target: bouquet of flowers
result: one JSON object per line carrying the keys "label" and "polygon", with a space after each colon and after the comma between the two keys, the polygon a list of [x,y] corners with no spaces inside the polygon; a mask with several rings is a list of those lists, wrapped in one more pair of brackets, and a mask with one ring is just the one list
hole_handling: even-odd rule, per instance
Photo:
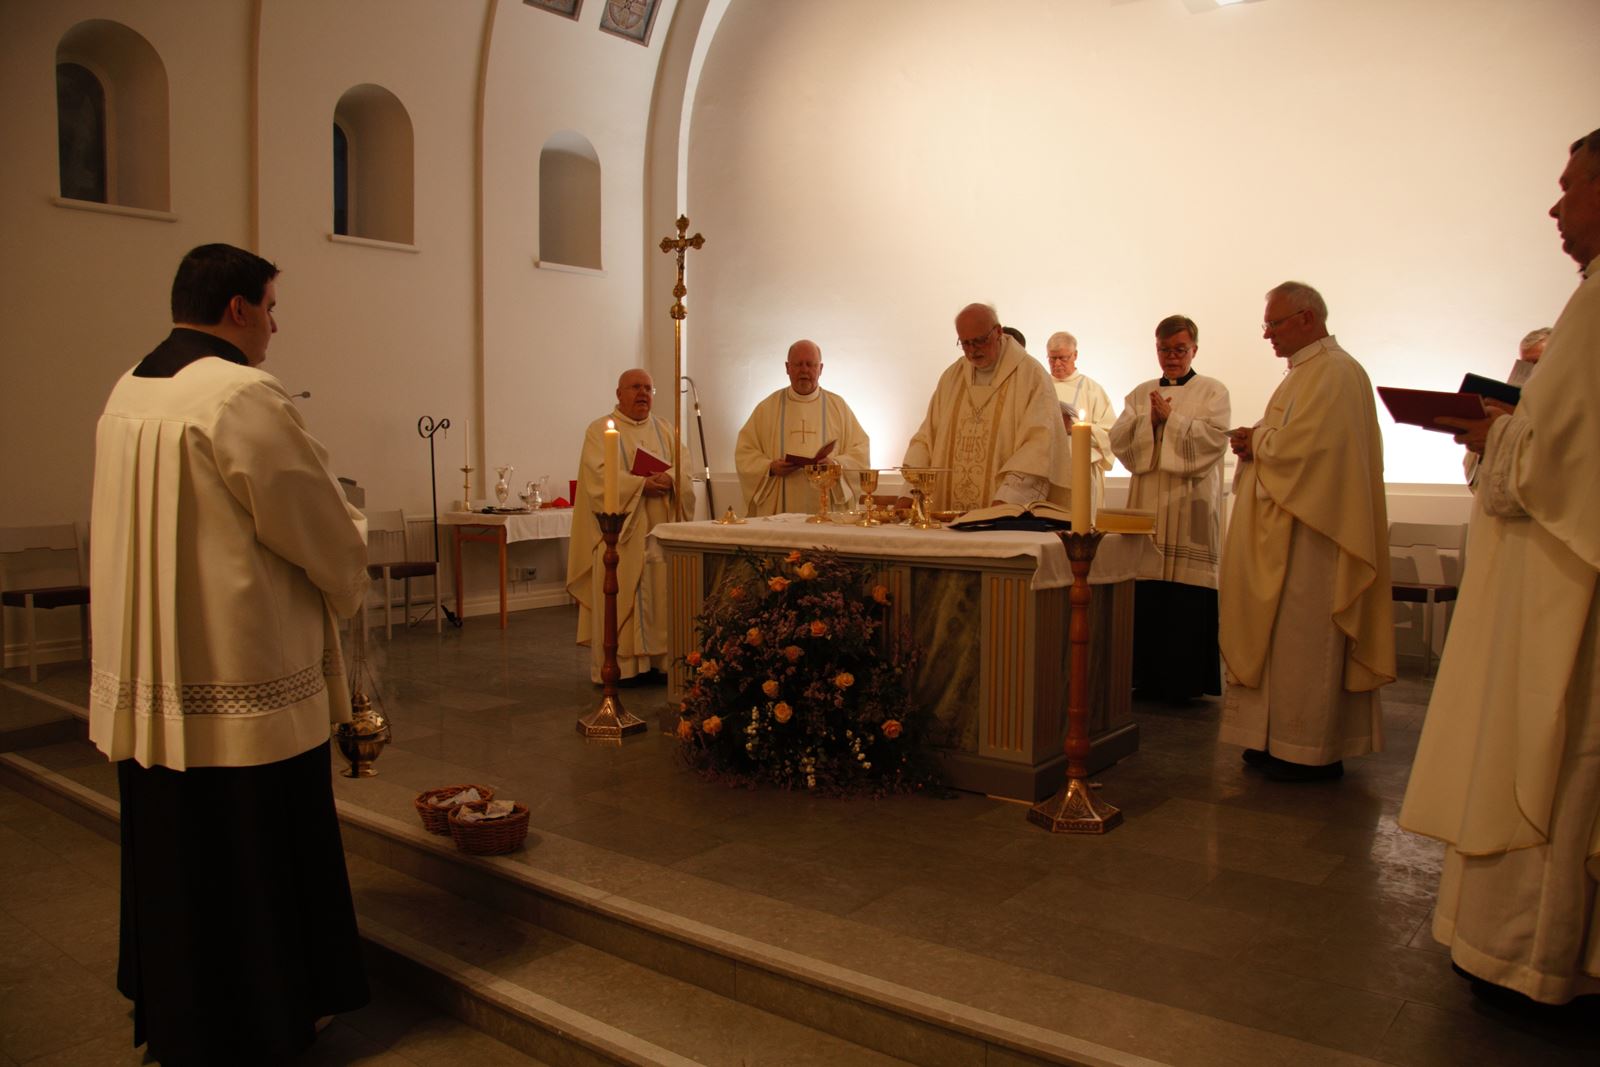
{"label": "bouquet of flowers", "polygon": [[745,554],[733,561],[703,608],[697,624],[701,647],[685,657],[692,681],[680,708],[678,734],[686,760],[712,777],[752,785],[760,782],[835,794],[882,793],[919,788],[935,777],[919,746],[925,714],[911,705],[908,681],[916,656],[907,633],[893,651],[886,640],[889,599],[887,587],[873,583],[870,567],[842,562],[833,551],[793,551],[783,558]]}

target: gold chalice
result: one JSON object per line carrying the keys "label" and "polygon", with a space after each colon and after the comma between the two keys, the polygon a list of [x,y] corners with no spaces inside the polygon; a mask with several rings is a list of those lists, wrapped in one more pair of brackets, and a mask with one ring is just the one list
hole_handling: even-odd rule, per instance
{"label": "gold chalice", "polygon": [[911,490],[912,506],[909,526],[920,529],[930,529],[939,528],[944,524],[929,516],[925,507],[927,495],[935,491],[939,476],[949,472],[950,468],[914,467],[901,467],[901,472]]}
{"label": "gold chalice", "polygon": [[840,481],[841,469],[836,463],[825,462],[807,465],[805,469],[808,480],[817,489],[819,497],[819,505],[817,513],[807,518],[807,523],[829,523],[833,521],[829,514],[831,488]]}
{"label": "gold chalice", "polygon": [[864,526],[877,526],[882,524],[875,516],[875,510],[876,502],[874,498],[879,482],[879,471],[875,469],[862,469],[856,472],[858,480],[860,494],[865,502],[864,516],[860,524]]}

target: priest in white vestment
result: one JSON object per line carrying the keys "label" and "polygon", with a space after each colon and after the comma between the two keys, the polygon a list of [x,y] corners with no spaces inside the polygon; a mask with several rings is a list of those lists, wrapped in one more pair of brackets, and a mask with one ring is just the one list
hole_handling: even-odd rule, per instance
{"label": "priest in white vestment", "polygon": [[941,477],[930,501],[934,509],[964,511],[997,503],[1024,505],[1043,498],[1064,506],[1070,502],[1069,443],[1051,378],[1040,363],[1002,331],[994,307],[971,303],[955,319],[958,345],[964,354],[941,375],[924,418],[905,452],[905,466],[949,468],[952,472]]}
{"label": "priest in white vestment", "polygon": [[1072,421],[1086,423],[1091,427],[1092,459],[1090,467],[1094,493],[1092,510],[1098,510],[1104,499],[1105,475],[1113,466],[1110,430],[1118,417],[1108,395],[1100,384],[1077,369],[1078,343],[1073,334],[1059,330],[1047,340],[1047,360],[1058,401],[1069,407]]}
{"label": "priest in white vestment", "polygon": [[1599,129],[1573,146],[1554,215],[1569,254],[1584,267],[1584,279],[1553,328],[1546,351],[1514,410],[1496,406],[1484,420],[1441,420],[1462,430],[1456,439],[1482,455],[1461,589],[1399,819],[1401,826],[1448,844],[1431,931],[1483,993],[1496,994],[1486,983],[1552,1005],[1600,993],[1600,597],[1600,497],[1582,471],[1593,471],[1600,450],[1600,138]]}
{"label": "priest in white vestment", "polygon": [[[1546,347],[1551,327],[1539,327],[1527,333],[1519,343],[1518,356],[1506,378],[1506,382],[1519,388],[1527,384],[1535,371]],[[1463,457],[1464,474],[1469,487],[1476,489],[1477,474],[1480,456],[1469,450]]]}
{"label": "priest in white vestment", "polygon": [[[618,430],[618,510],[628,514],[618,538],[617,659],[621,679],[668,668],[668,576],[665,562],[645,560],[647,533],[660,523],[689,520],[694,510],[694,492],[685,451],[670,422],[652,414],[654,387],[649,373],[636,369],[624,372],[618,381],[616,409],[588,425],[582,450],[567,573],[567,591],[579,604],[577,643],[591,647],[591,680],[598,684],[604,655],[604,543],[594,514],[603,510],[606,467],[610,462],[605,435],[608,421]],[[634,475],[642,450],[672,465],[668,470],[648,475]]]}
{"label": "priest in white vestment", "polygon": [[1191,368],[1198,351],[1198,326],[1189,318],[1175,314],[1156,325],[1156,353],[1163,374],[1132,389],[1109,434],[1111,450],[1131,473],[1128,507],[1155,511],[1155,540],[1160,556],[1147,560],[1135,586],[1133,681],[1136,694],[1144,698],[1179,701],[1222,692],[1218,636],[1218,577],[1223,460],[1228,451],[1231,408],[1228,390],[1219,380],[1198,374]]}
{"label": "priest in white vestment", "polygon": [[[785,368],[791,384],[767,396],[756,407],[736,437],[735,460],[748,516],[817,511],[818,495],[801,464],[787,462],[785,456],[812,457],[829,442],[837,442],[826,459],[851,471],[869,467],[869,438],[847,403],[837,394],[820,388],[822,366],[820,348],[811,340],[799,340],[789,347]],[[837,491],[850,492],[847,480],[841,480]]]}
{"label": "priest in white vestment", "polygon": [[1364,370],[1326,331],[1327,308],[1320,294],[1304,283],[1286,282],[1268,293],[1263,333],[1290,368],[1258,424],[1230,431],[1230,445],[1239,459],[1235,500],[1219,575],[1220,643],[1228,675],[1220,740],[1245,747],[1244,760],[1283,781],[1342,776],[1342,759],[1382,749],[1380,687],[1396,678],[1382,447],[1371,384]]}

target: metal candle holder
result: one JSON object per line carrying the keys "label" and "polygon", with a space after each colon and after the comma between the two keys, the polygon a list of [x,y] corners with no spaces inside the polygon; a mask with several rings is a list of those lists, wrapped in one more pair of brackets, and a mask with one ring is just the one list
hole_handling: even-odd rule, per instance
{"label": "metal candle holder", "polygon": [[603,660],[601,670],[603,697],[598,710],[577,720],[577,731],[587,739],[620,744],[624,736],[647,731],[647,724],[624,709],[618,693],[619,669],[616,656],[618,647],[616,602],[619,589],[617,574],[618,554],[616,546],[620,532],[628,514],[624,512],[597,512],[595,516],[605,545],[603,591]]}
{"label": "metal candle holder", "polygon": [[1091,623],[1088,613],[1092,595],[1087,578],[1103,532],[1091,529],[1085,532],[1058,531],[1068,555],[1073,575],[1070,597],[1070,675],[1068,705],[1068,731],[1064,746],[1067,763],[1065,784],[1055,795],[1030,807],[1027,820],[1054,833],[1104,834],[1122,822],[1121,810],[1095,797],[1095,785],[1087,781],[1087,761],[1091,751],[1088,730],[1087,680]]}

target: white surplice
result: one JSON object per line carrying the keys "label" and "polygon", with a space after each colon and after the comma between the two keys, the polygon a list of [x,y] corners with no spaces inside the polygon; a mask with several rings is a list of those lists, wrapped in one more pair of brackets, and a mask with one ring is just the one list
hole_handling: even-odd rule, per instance
{"label": "white surplice", "polygon": [[1600,499],[1581,473],[1600,457],[1600,269],[1596,259],[1555,326],[1536,375],[1526,384],[1515,414],[1494,421],[1480,468],[1460,596],[1434,688],[1399,823],[1406,828],[1449,844],[1432,929],[1462,967],[1479,977],[1551,1004],[1600,991],[1600,600]]}
{"label": "white surplice", "polygon": [[[1077,372],[1063,380],[1052,379],[1058,401],[1071,405],[1077,413],[1076,419],[1091,426],[1092,455],[1091,470],[1094,492],[1093,509],[1097,511],[1103,503],[1105,474],[1113,467],[1113,451],[1110,443],[1109,432],[1118,417],[1108,395],[1101,385],[1081,372]],[[1070,442],[1069,438],[1069,466],[1070,462]]]}
{"label": "white surplice", "polygon": [[[603,621],[604,543],[594,514],[604,509],[605,448],[604,435],[607,420],[613,420],[619,433],[621,458],[618,473],[618,508],[627,515],[618,538],[617,659],[621,678],[668,667],[667,564],[646,561],[646,536],[659,523],[687,520],[694,512],[694,494],[685,451],[675,437],[671,423],[651,414],[639,422],[615,410],[588,425],[582,452],[567,572],[567,590],[579,604],[577,643],[591,647],[591,679],[598,684],[603,657]],[[667,495],[646,495],[644,477],[629,474],[640,446],[671,463],[675,489]]]}
{"label": "white surplice", "polygon": [[[803,469],[778,478],[770,474],[770,463],[786,455],[811,456],[831,440],[838,443],[828,458],[848,470],[869,467],[869,438],[846,402],[837,394],[818,388],[803,397],[788,386],[769,395],[759,403],[737,435],[735,461],[749,516],[816,511],[819,496]],[[847,478],[834,491],[848,499],[850,488]]]}

